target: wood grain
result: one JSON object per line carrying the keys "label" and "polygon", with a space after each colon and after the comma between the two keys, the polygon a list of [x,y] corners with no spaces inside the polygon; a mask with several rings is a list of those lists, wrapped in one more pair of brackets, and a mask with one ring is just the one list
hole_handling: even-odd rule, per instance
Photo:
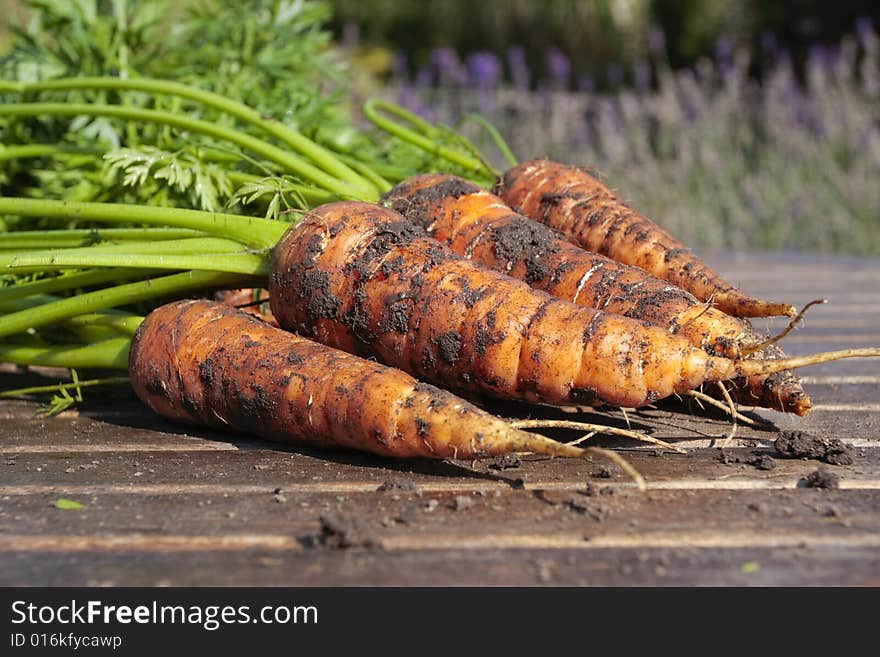
{"label": "wood grain", "polygon": [[[154,417],[122,389],[53,418],[36,418],[34,402],[0,401],[0,585],[352,585],[727,586],[880,585],[880,370],[876,361],[858,359],[806,368],[803,379],[816,407],[808,418],[744,409],[759,425],[738,427],[737,436],[723,452],[716,446],[730,426],[723,415],[690,402],[672,402],[637,411],[557,409],[487,403],[488,409],[511,417],[575,417],[648,431],[689,451],[682,456],[620,439],[597,438],[599,444],[619,448],[647,479],[648,490],[640,494],[617,468],[602,460],[578,461],[524,457],[516,468],[497,469],[492,462],[391,461],[367,455],[310,450],[173,424]],[[824,295],[832,302],[814,309],[784,346],[792,354],[880,343],[879,268],[875,261],[827,257],[711,254],[710,260],[750,292],[799,303]],[[842,467],[780,457],[772,445],[780,430],[800,430],[852,444],[856,462]],[[60,376],[58,371],[19,372],[0,367],[2,386]],[[805,479],[821,466],[837,476],[839,488],[806,488]],[[755,325],[769,332],[783,328],[784,321],[762,320]],[[59,497],[85,505],[76,511],[56,508]],[[755,466],[757,456],[772,458],[775,468],[763,471]],[[577,434],[559,431],[548,434],[564,440]]]}

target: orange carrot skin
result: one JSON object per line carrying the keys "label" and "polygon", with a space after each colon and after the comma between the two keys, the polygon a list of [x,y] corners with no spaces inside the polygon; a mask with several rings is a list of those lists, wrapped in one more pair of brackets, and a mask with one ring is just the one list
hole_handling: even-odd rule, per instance
{"label": "orange carrot skin", "polygon": [[355,449],[392,457],[471,458],[510,452],[510,426],[448,392],[418,381],[401,371],[330,348],[269,325],[241,311],[213,302],[201,300],[174,302],[154,310],[141,325],[132,343],[129,368],[133,387],[139,398],[163,417],[203,426],[254,434],[269,439],[323,448]]}
{"label": "orange carrot skin", "polygon": [[684,245],[655,223],[624,204],[602,183],[582,169],[545,160],[535,160],[521,163],[504,174],[494,190],[509,205],[532,219],[542,222],[564,234],[569,240],[588,250],[600,253],[620,262],[641,268],[692,293],[700,300],[709,302],[727,314],[740,317],[757,317],[796,314],[793,306],[758,299],[744,294],[698,258]]}
{"label": "orange carrot skin", "polygon": [[739,347],[761,341],[746,324],[698,301],[693,295],[643,271],[578,247],[550,228],[516,213],[496,195],[466,180],[447,174],[426,174],[408,179],[386,194],[384,200],[389,206],[426,229],[430,236],[447,245],[455,252],[484,266],[507,273],[555,296],[580,305],[638,319],[690,338],[694,344],[710,353],[732,358],[739,357]]}
{"label": "orange carrot skin", "polygon": [[502,274],[474,265],[425,235],[422,230],[392,210],[371,204],[344,202],[319,206],[286,233],[275,248],[275,266],[269,287],[272,309],[281,326],[340,349],[376,358],[440,385],[474,394],[557,404],[596,401],[625,406],[640,406],[666,396],[694,388],[709,374],[717,377],[733,371],[728,361],[719,371],[716,361],[685,339],[639,321],[570,304]]}
{"label": "orange carrot skin", "polygon": [[[697,300],[693,295],[645,272],[576,246],[548,227],[516,213],[497,196],[473,183],[449,174],[426,174],[405,180],[385,195],[384,202],[426,230],[430,236],[447,245],[456,253],[487,267],[504,272],[550,294],[585,307],[603,310],[646,322],[687,338],[710,354],[733,358],[740,357],[740,347],[758,343],[763,340],[745,320],[732,317]],[[812,404],[796,378],[790,371],[770,375],[759,375],[730,382],[729,391],[737,402],[805,415]],[[768,357],[785,357],[777,347]]]}
{"label": "orange carrot skin", "polygon": [[245,312],[258,318],[273,326],[278,327],[277,321],[272,314],[269,304],[268,289],[241,288],[237,289],[218,290],[213,295],[213,300],[228,306],[240,308]]}
{"label": "orange carrot skin", "polygon": [[[734,401],[742,404],[772,409],[797,415],[802,417],[808,415],[812,408],[812,402],[798,379],[790,369],[778,372],[737,378],[724,384]],[[750,355],[746,359],[769,360],[786,358],[786,354],[776,345],[770,345]],[[713,396],[722,398],[714,385],[703,390]]]}

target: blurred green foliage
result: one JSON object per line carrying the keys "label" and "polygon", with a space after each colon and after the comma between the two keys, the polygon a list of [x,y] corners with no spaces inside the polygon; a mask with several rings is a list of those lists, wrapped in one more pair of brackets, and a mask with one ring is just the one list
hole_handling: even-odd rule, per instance
{"label": "blurred green foliage", "polygon": [[449,47],[462,54],[488,50],[502,56],[513,44],[524,47],[528,66],[533,71],[545,70],[547,50],[556,47],[570,58],[573,76],[589,72],[601,85],[611,66],[629,70],[632,63],[648,56],[652,48],[662,47],[675,68],[695,63],[701,56],[714,56],[721,38],[737,45],[757,45],[771,33],[780,47],[791,51],[796,61],[803,60],[811,45],[834,43],[851,30],[857,18],[867,16],[880,23],[880,4],[873,0],[790,0],[786,1],[744,0],[725,2],[718,0],[483,0],[434,0],[428,3],[417,0],[328,0],[334,12],[331,26],[339,39],[367,46],[375,65],[376,56],[369,46],[404,52],[413,71],[424,65],[436,47]]}
{"label": "blurred green foliage", "polygon": [[512,45],[525,46],[530,68],[540,69],[546,49],[556,47],[576,57],[579,67],[584,70],[591,68],[595,62],[626,61],[647,47],[645,27],[648,23],[648,3],[643,0],[594,0],[586,3],[569,0],[492,0],[481,2],[469,0],[439,0],[429,3],[404,0],[331,0],[333,19],[331,26],[343,40],[355,25],[364,44],[381,46],[405,52],[416,66],[424,65],[432,49],[446,46],[463,53],[487,50],[502,54]]}

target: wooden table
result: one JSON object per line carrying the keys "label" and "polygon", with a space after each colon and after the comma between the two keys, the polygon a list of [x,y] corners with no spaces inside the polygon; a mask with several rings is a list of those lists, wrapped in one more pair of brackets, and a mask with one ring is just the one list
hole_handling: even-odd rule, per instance
{"label": "wooden table", "polygon": [[[50,419],[34,417],[35,403],[0,403],[0,585],[880,585],[880,365],[861,358],[802,370],[816,409],[806,420],[764,410],[749,415],[769,421],[768,428],[740,427],[729,448],[720,451],[715,440],[730,428],[723,416],[682,405],[627,413],[631,423],[689,450],[684,456],[626,442],[611,442],[647,477],[648,491],[639,493],[619,470],[605,462],[523,458],[517,468],[491,462],[395,462],[367,456],[304,450],[169,424],[145,411],[134,398],[91,392],[92,403]],[[825,257],[709,254],[708,258],[748,291],[799,304],[823,295],[833,303],[812,310],[803,327],[784,342],[789,354],[880,344],[880,267],[876,261]],[[783,459],[772,444],[783,428],[847,441],[855,451],[853,466],[823,465],[840,480],[838,489],[806,488],[803,480],[823,464],[815,460]],[[620,411],[586,416],[624,426]],[[86,505],[77,510],[55,508],[60,497]],[[782,323],[761,321],[760,328],[777,329]]]}

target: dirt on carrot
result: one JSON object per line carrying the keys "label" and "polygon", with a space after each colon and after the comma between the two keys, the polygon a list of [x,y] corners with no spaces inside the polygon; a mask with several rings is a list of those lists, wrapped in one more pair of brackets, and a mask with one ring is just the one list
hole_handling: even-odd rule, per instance
{"label": "dirt on carrot", "polygon": [[174,302],[156,309],[145,318],[132,342],[129,369],[134,392],[151,408],[164,417],[200,425],[258,435],[270,439],[323,448],[352,449],[393,457],[476,458],[523,451],[579,458],[608,454],[605,450],[568,446],[540,435],[519,430],[450,393],[417,380],[401,371],[348,354],[268,325],[243,312],[208,300]]}
{"label": "dirt on carrot", "polygon": [[633,407],[694,387],[704,380],[711,357],[685,339],[639,321],[573,305],[502,274],[475,265],[425,235],[424,231],[394,211],[370,204],[336,203],[317,208],[281,240],[275,252],[275,270],[270,287],[273,311],[282,326],[332,346],[396,366],[441,386],[477,394],[558,404],[584,403],[593,400]]}
{"label": "dirt on carrot", "polygon": [[[408,179],[383,196],[385,203],[425,229],[431,237],[445,244],[458,254],[482,265],[508,274],[555,296],[582,306],[614,313],[666,328],[671,333],[686,337],[709,354],[733,358],[739,357],[742,349],[762,342],[765,338],[757,333],[746,320],[732,317],[696,299],[693,295],[639,269],[582,249],[548,227],[518,214],[494,194],[470,182],[449,174],[428,174]],[[804,415],[810,411],[811,401],[791,371],[733,380],[727,387],[734,400],[741,403]],[[780,358],[786,356],[778,346],[771,345],[755,354],[754,358]]]}
{"label": "dirt on carrot", "polygon": [[499,181],[495,190],[507,203],[530,218],[548,225],[564,234],[566,238],[588,250],[600,253],[620,262],[641,268],[690,292],[698,298],[733,316],[756,317],[796,314],[793,306],[752,297],[740,291],[700,259],[687,247],[655,223],[624,203],[602,183],[585,170],[546,160],[532,160],[521,164],[506,172]]}
{"label": "dirt on carrot", "polygon": [[423,230],[393,210],[369,203],[337,202],[318,206],[281,238],[275,248],[270,285],[271,307],[281,326],[342,350],[377,359],[440,385],[471,394],[566,405],[599,401],[626,407],[643,406],[674,393],[692,390],[703,383],[767,374],[845,358],[880,356],[880,348],[851,349],[776,360],[729,359],[709,355],[686,339],[640,321],[571,304],[503,274],[476,266],[425,234]]}

